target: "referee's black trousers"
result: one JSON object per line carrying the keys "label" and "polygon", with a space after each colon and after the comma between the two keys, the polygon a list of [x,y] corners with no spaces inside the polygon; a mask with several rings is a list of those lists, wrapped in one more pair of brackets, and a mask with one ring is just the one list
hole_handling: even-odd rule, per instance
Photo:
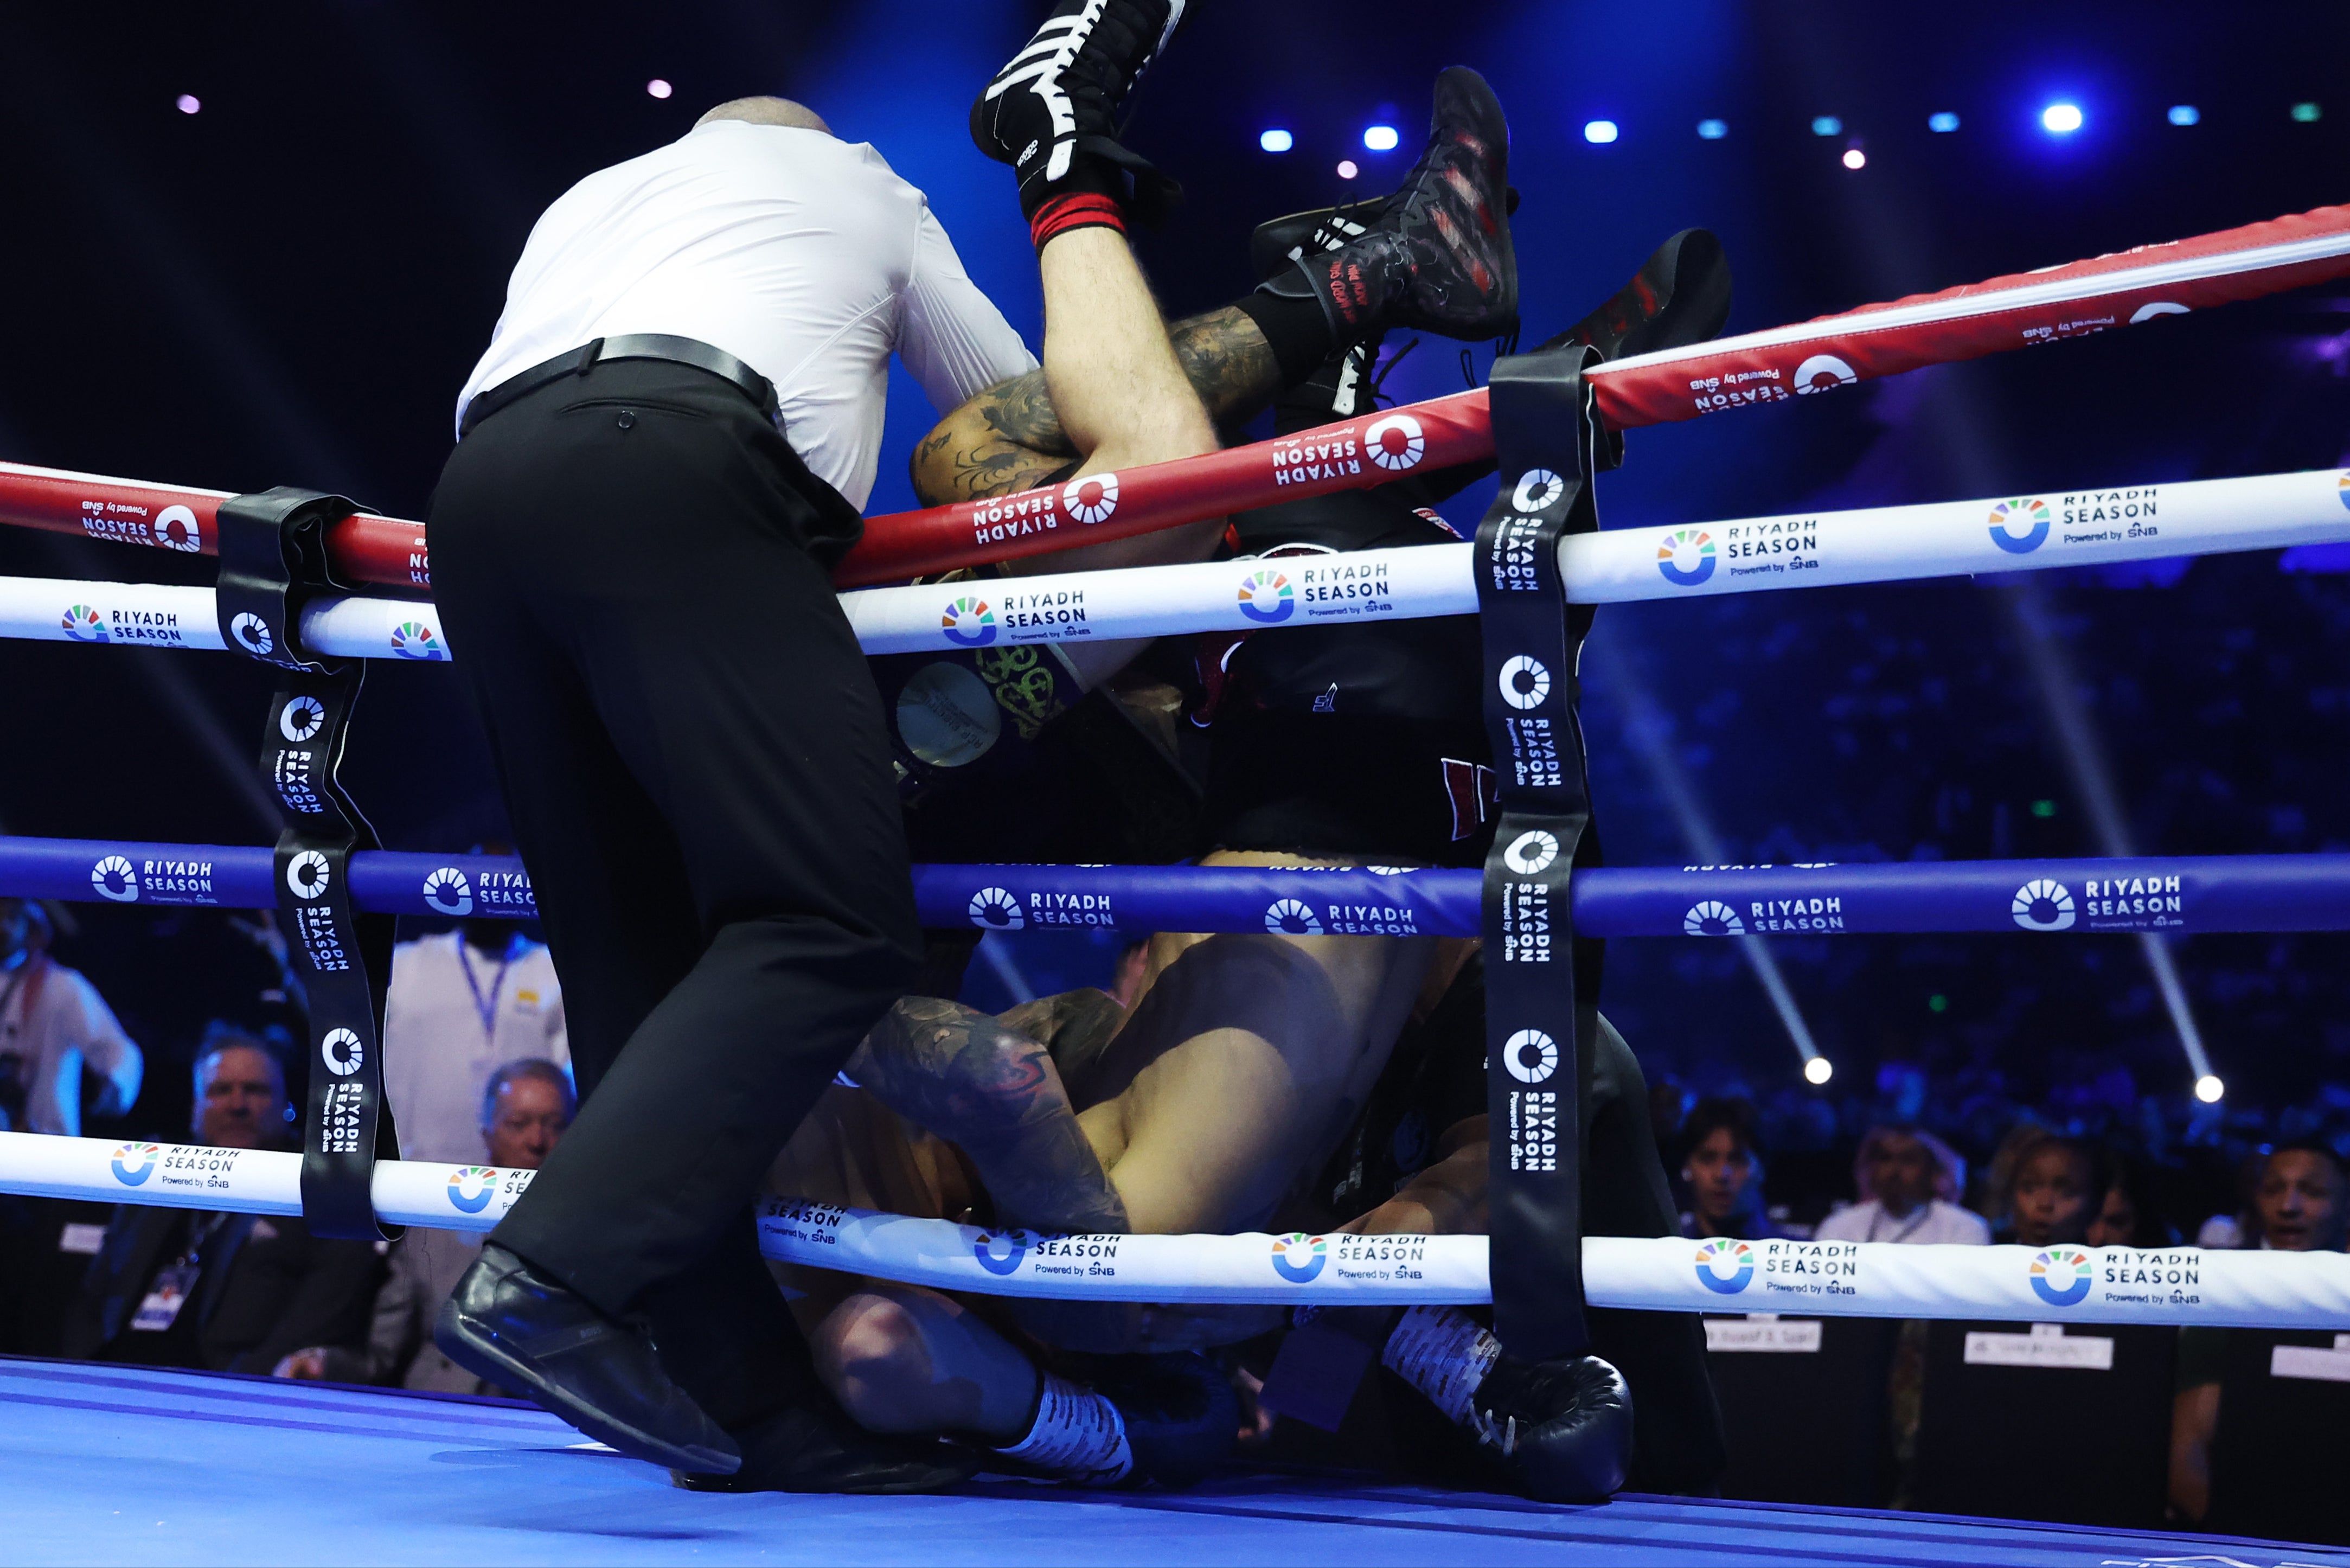
{"label": "referee's black trousers", "polygon": [[724,1427],[755,1422],[813,1387],[806,1351],[755,1248],[752,1201],[773,1158],[871,1024],[913,982],[920,947],[881,704],[826,573],[860,527],[852,509],[807,471],[743,392],[717,377],[664,361],[615,360],[541,387],[481,420],[450,457],[428,514],[435,594],[454,659],[475,695],[559,977],[582,1106],[571,1127],[493,1238],[614,1315],[643,1314],[671,1376]]}

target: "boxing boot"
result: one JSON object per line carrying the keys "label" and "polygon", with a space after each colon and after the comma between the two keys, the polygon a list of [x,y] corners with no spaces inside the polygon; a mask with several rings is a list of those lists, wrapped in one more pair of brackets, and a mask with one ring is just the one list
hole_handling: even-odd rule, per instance
{"label": "boxing boot", "polygon": [[1169,201],[1173,183],[1120,143],[1121,112],[1137,79],[1182,20],[1187,0],[1061,0],[1049,18],[974,100],[969,124],[981,151],[1013,167],[1018,178],[1024,215],[1035,224],[1041,209],[1059,196],[1084,196],[1116,205],[1123,196],[1126,175],[1135,178],[1137,202],[1148,211]]}
{"label": "boxing boot", "polygon": [[1535,1363],[1503,1354],[1492,1362],[1471,1397],[1472,1426],[1482,1442],[1496,1449],[1498,1460],[1526,1497],[1551,1502],[1602,1501],[1624,1485],[1632,1451],[1633,1407],[1627,1384],[1614,1366],[1593,1355]]}
{"label": "boxing boot", "polygon": [[1507,124],[1500,105],[1482,75],[1456,66],[1438,77],[1430,140],[1401,188],[1378,202],[1340,211],[1339,224],[1363,223],[1366,231],[1326,253],[1305,250],[1259,288],[1278,297],[1312,298],[1320,304],[1335,342],[1350,343],[1380,327],[1408,327],[1467,339],[1506,336],[1516,327],[1518,291],[1506,197]]}
{"label": "boxing boot", "polygon": [[1022,1471],[1095,1487],[1190,1487],[1225,1461],[1237,1446],[1238,1403],[1229,1380],[1215,1363],[1197,1352],[1170,1355],[1076,1357],[1071,1370],[1087,1369],[1087,1386],[1052,1373],[1040,1374],[1038,1405],[1026,1433],[1018,1442],[992,1449],[995,1458]]}
{"label": "boxing boot", "polygon": [[1711,231],[1696,227],[1675,234],[1658,248],[1623,288],[1575,326],[1541,344],[1537,352],[1579,342],[1597,348],[1607,359],[1613,360],[1710,340],[1725,327],[1731,305],[1731,277],[1721,243]]}
{"label": "boxing boot", "polygon": [[824,1394],[809,1394],[801,1403],[733,1435],[743,1455],[740,1469],[723,1474],[671,1469],[672,1485],[692,1491],[889,1494],[941,1491],[970,1479],[977,1461],[967,1450],[939,1440],[874,1434],[858,1426]]}

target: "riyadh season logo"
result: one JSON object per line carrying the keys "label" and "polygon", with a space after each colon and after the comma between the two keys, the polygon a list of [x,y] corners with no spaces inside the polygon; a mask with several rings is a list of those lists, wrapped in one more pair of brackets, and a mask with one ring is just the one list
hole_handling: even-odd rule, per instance
{"label": "riyadh season logo", "polygon": [[96,862],[90,875],[91,885],[99,895],[109,901],[125,902],[137,901],[140,888],[135,870],[128,859],[120,856],[107,856]]}
{"label": "riyadh season logo", "polygon": [[407,621],[395,628],[390,637],[390,648],[399,657],[417,660],[438,660],[445,659],[446,655],[431,627],[420,621]]}
{"label": "riyadh season logo", "polygon": [[1692,906],[1684,916],[1683,929],[1686,935],[1709,937],[1742,936],[1746,934],[1742,919],[1732,908],[1718,900],[1705,900]]}
{"label": "riyadh season logo", "polygon": [[2067,889],[2059,882],[2043,878],[2027,882],[2015,892],[2010,910],[2016,924],[2026,930],[2059,931],[2070,929],[2075,922],[2075,902]]}
{"label": "riyadh season logo", "polygon": [[2036,1253],[2029,1267],[2029,1279],[2035,1294],[2053,1306],[2072,1306],[2085,1298],[2092,1287],[2093,1265],[2085,1252],[2074,1247],[2055,1247]]}
{"label": "riyadh season logo", "polygon": [[1743,1291],[1750,1284],[1754,1270],[1752,1250],[1749,1242],[1717,1238],[1702,1244],[1695,1253],[1695,1272],[1698,1282],[1717,1294],[1733,1294]]}
{"label": "riyadh season logo", "polygon": [[1533,514],[1543,511],[1555,504],[1565,492],[1565,482],[1556,473],[1546,469],[1535,468],[1526,472],[1518,482],[1513,493],[1512,503],[1513,509],[1523,514]]}
{"label": "riyadh season logo", "polygon": [[993,610],[985,601],[968,596],[954,599],[942,613],[941,625],[942,632],[950,641],[968,648],[993,644],[998,632]]}
{"label": "riyadh season logo", "polygon": [[1503,666],[1498,680],[1500,694],[1511,707],[1522,711],[1534,709],[1545,701],[1551,691],[1551,676],[1545,666],[1530,656],[1519,655],[1512,658]]}
{"label": "riyadh season logo", "polygon": [[1557,859],[1559,846],[1556,837],[1544,830],[1534,829],[1523,834],[1507,846],[1503,853],[1504,863],[1510,870],[1521,875],[1535,875],[1548,868]]}
{"label": "riyadh season logo", "polygon": [[1407,470],[1418,464],[1425,454],[1425,438],[1422,426],[1415,417],[1399,412],[1376,421],[1365,430],[1363,440],[1366,453],[1378,467],[1390,471]]}
{"label": "riyadh season logo", "polygon": [[487,1167],[470,1166],[456,1168],[448,1179],[447,1190],[450,1202],[459,1211],[467,1214],[479,1214],[487,1207],[495,1193],[497,1183],[495,1169]]}
{"label": "riyadh season logo", "polygon": [[289,861],[286,875],[288,887],[300,899],[316,899],[327,891],[330,879],[330,867],[325,856],[317,851],[302,851]]}
{"label": "riyadh season logo", "polygon": [[279,731],[288,742],[298,744],[307,742],[318,733],[326,720],[326,708],[317,698],[307,695],[296,695],[288,701],[281,714]]}
{"label": "riyadh season logo", "polygon": [[1828,354],[1816,354],[1804,360],[1794,374],[1794,389],[1798,395],[1806,395],[1854,384],[1857,378],[1852,367],[1843,358]]}
{"label": "riyadh season logo", "polygon": [[154,1173],[160,1155],[160,1145],[151,1143],[127,1143],[117,1147],[110,1160],[110,1168],[115,1178],[124,1185],[133,1187],[141,1185]]}
{"label": "riyadh season logo", "polygon": [[423,898],[436,913],[452,916],[465,916],[472,912],[473,902],[469,882],[460,868],[449,867],[436,869],[427,877],[422,886]]}
{"label": "riyadh season logo", "polygon": [[[2046,539],[2052,521],[2049,506],[2036,497],[2006,501],[1994,507],[1989,515],[1989,531],[1991,541],[2003,552],[2012,555],[2026,555],[2037,549]],[[2020,525],[2023,532],[2014,531]]]}
{"label": "riyadh season logo", "polygon": [[1253,573],[1242,582],[1237,595],[1239,609],[1248,618],[1260,623],[1272,624],[1285,620],[1293,614],[1295,607],[1294,590],[1285,576],[1276,570],[1263,569]]}
{"label": "riyadh season logo", "polygon": [[156,542],[163,547],[183,553],[201,553],[202,538],[200,524],[191,508],[176,504],[167,508],[159,514],[153,526]]}
{"label": "riyadh season logo", "polygon": [[1271,1247],[1271,1262],[1275,1272],[1284,1279],[1294,1283],[1305,1283],[1312,1281],[1322,1272],[1327,1261],[1326,1238],[1293,1232],[1274,1239]]}
{"label": "riyadh season logo", "polygon": [[1009,1231],[999,1236],[991,1232],[981,1232],[973,1246],[974,1258],[984,1270],[996,1276],[1008,1276],[1019,1268],[1032,1240],[1026,1231]]}
{"label": "riyadh season logo", "polygon": [[87,605],[76,604],[65,610],[60,622],[61,628],[71,640],[88,643],[104,643],[109,639],[99,611]]}
{"label": "riyadh season logo", "polygon": [[1264,916],[1265,929],[1271,934],[1297,936],[1324,934],[1324,928],[1310,908],[1296,898],[1281,898],[1269,906]]}
{"label": "riyadh season logo", "polygon": [[1118,480],[1115,472],[1085,476],[1070,481],[1062,493],[1063,505],[1076,520],[1089,525],[1106,522],[1116,512],[1119,493]]}
{"label": "riyadh season logo", "polygon": [[239,645],[255,656],[265,657],[274,651],[276,645],[274,635],[265,621],[250,612],[237,614],[231,624],[231,633]]}
{"label": "riyadh season logo", "polygon": [[2345,472],[2337,483],[2337,494],[2345,508],[2350,508],[2350,472]]}
{"label": "riyadh season logo", "polygon": [[1659,545],[1657,557],[1659,571],[1668,581],[1680,587],[1695,586],[1709,580],[1715,569],[1717,559],[1716,547],[1707,530],[1685,528],[1669,532]]}
{"label": "riyadh season logo", "polygon": [[972,924],[982,929],[1015,930],[1023,929],[1026,921],[1017,901],[1008,890],[996,887],[988,887],[981,889],[971,898],[966,910]]}
{"label": "riyadh season logo", "polygon": [[1530,1085],[1538,1085],[1547,1080],[1558,1066],[1561,1057],[1559,1047],[1552,1037],[1538,1029],[1525,1029],[1513,1033],[1504,1044],[1503,1064],[1513,1077]]}
{"label": "riyadh season logo", "polygon": [[358,1072],[363,1064],[364,1051],[359,1036],[348,1028],[338,1028],[329,1032],[321,1043],[321,1057],[328,1070],[337,1077],[347,1077]]}

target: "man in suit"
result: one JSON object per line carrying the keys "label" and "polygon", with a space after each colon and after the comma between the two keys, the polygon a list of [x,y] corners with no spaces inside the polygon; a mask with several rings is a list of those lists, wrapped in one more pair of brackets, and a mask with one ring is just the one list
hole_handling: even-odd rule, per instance
{"label": "man in suit", "polygon": [[[72,1358],[207,1370],[268,1374],[287,1353],[303,1346],[362,1343],[381,1261],[372,1242],[317,1239],[298,1219],[128,1206],[118,1209],[66,1324],[62,1349]],[[279,1062],[257,1038],[218,1023],[208,1034],[195,1067],[194,1142],[223,1149],[255,1149],[281,1145],[287,1127],[286,1085]]]}

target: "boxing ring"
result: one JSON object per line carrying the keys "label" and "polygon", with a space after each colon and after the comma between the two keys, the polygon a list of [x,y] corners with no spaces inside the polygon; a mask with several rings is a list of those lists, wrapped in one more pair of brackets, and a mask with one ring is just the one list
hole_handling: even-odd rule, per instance
{"label": "boxing ring", "polygon": [[[1076,923],[1143,929],[1485,937],[1492,965],[1493,1236],[1053,1236],[772,1199],[758,1221],[769,1257],[967,1292],[1152,1301],[1493,1303],[1508,1343],[1571,1341],[1582,1307],[2350,1330],[2350,1255],[1591,1238],[1559,1212],[1561,1059],[1571,1059],[1585,944],[1610,938],[1954,931],[2032,934],[2350,929],[2350,855],[1757,867],[1603,867],[1584,856],[1572,674],[1591,605],[2028,570],[2350,540],[2350,473],[2338,470],[1598,532],[1589,495],[1625,429],[1825,392],[1872,377],[2089,333],[2350,275],[2350,209],[2338,208],[1611,364],[1578,349],[1503,361],[1492,387],[1198,459],[873,521],[838,574],[844,610],[868,653],[903,653],[1474,614],[1483,616],[1501,817],[1485,871],[927,865],[915,870],[924,922],[1005,932]],[[689,1496],[530,1407],[127,1368],[0,1363],[15,1490],[13,1552],[50,1560],[675,1560],[1194,1561],[1290,1552],[1392,1561],[1763,1562],[2151,1563],[2219,1552],[2241,1563],[2350,1562],[2350,1552],[2196,1537],[1627,1496],[1590,1508],[1261,1471],[1182,1493],[1098,1494],[985,1480],[952,1496],[896,1500]],[[321,990],[306,1153],[0,1134],[0,1192],[287,1215],[363,1235],[380,1222],[487,1231],[526,1188],[531,1173],[372,1158],[377,1045],[365,955],[390,915],[531,917],[536,907],[517,861],[377,850],[331,775],[356,670],[371,659],[446,662],[423,529],[310,491],[244,496],[0,463],[0,522],[223,559],[219,588],[0,578],[0,637],[243,652],[288,670],[263,758],[290,825],[276,848],[0,838],[0,894],[128,904],[281,909]],[[913,587],[873,587],[1490,458],[1503,483],[1475,544]],[[248,1489],[307,1502],[255,1522],[218,1497],[224,1459]]]}

